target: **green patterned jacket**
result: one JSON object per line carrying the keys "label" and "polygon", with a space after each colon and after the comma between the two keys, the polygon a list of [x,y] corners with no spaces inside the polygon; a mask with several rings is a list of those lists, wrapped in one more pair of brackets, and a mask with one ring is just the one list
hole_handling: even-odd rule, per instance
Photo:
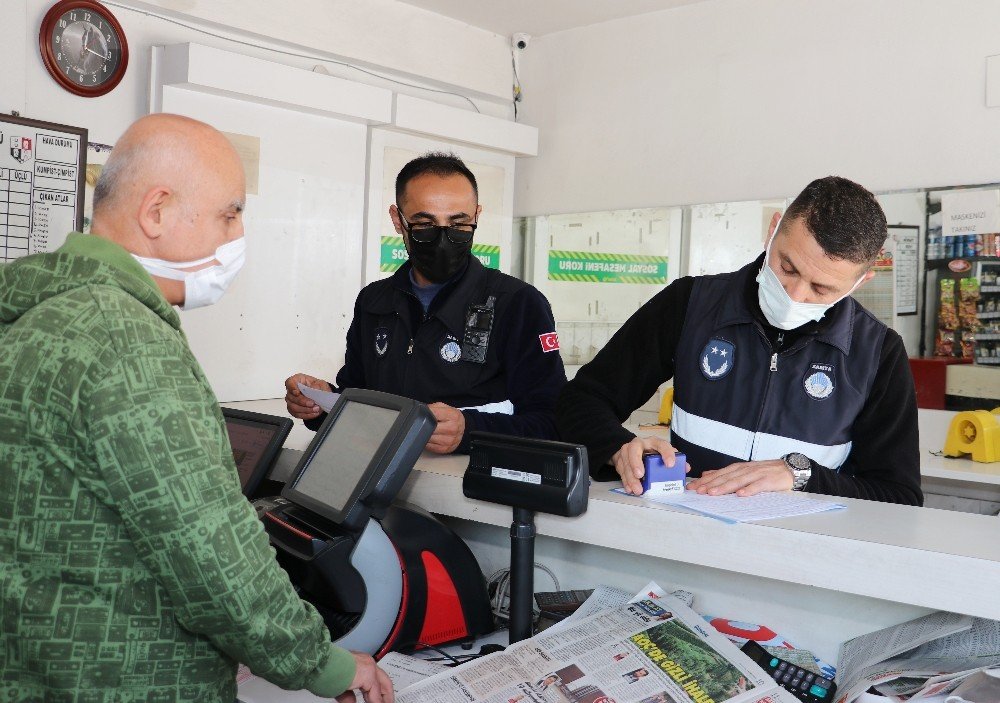
{"label": "green patterned jacket", "polygon": [[218,403],[180,328],[180,319],[144,270],[124,249],[100,237],[72,233],[58,252],[27,257],[0,267],[0,701],[115,702],[234,701],[236,661],[245,662],[255,673],[289,689],[306,688],[321,696],[335,696],[347,688],[355,672],[352,656],[330,642],[330,634],[314,608],[297,597],[248,501],[243,497]]}

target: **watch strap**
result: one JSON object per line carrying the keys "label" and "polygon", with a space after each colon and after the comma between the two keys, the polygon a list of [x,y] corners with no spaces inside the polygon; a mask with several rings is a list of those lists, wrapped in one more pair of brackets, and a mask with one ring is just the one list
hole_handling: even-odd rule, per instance
{"label": "watch strap", "polygon": [[797,452],[793,452],[783,456],[782,459],[788,469],[792,472],[793,478],[792,491],[802,491],[811,478],[813,463],[811,459],[805,455]]}

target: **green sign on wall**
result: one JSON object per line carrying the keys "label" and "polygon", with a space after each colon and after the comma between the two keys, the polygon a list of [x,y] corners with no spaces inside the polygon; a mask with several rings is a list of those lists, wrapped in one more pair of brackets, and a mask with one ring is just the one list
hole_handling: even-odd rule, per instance
{"label": "green sign on wall", "polygon": [[559,281],[644,284],[665,284],[667,280],[667,257],[640,255],[551,250],[549,254],[548,280]]}
{"label": "green sign on wall", "polygon": [[[404,243],[401,237],[382,237],[381,244],[380,271],[385,272],[393,272],[399,269],[408,258]],[[477,257],[484,266],[488,268],[499,269],[500,246],[480,244],[473,243],[472,254]]]}

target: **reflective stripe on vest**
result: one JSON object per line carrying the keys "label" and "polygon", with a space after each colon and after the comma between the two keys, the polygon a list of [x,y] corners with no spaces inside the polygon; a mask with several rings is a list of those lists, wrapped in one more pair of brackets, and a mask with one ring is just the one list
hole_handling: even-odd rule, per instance
{"label": "reflective stripe on vest", "polygon": [[772,434],[751,431],[689,413],[675,403],[671,424],[672,431],[689,443],[744,461],[753,461],[777,459],[791,452],[798,452],[804,454],[823,466],[836,470],[845,462],[851,450],[852,442],[833,445],[820,445]]}

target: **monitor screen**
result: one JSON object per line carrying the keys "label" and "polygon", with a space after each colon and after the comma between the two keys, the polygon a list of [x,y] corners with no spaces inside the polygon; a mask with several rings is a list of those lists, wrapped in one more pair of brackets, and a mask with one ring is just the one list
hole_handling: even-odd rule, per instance
{"label": "monitor screen", "polygon": [[339,512],[344,510],[355,489],[359,484],[400,414],[399,410],[356,402],[348,400],[314,456],[295,482],[294,490]]}
{"label": "monitor screen", "polygon": [[222,411],[241,486],[245,495],[250,496],[271,469],[292,426],[291,419],[224,407]]}

